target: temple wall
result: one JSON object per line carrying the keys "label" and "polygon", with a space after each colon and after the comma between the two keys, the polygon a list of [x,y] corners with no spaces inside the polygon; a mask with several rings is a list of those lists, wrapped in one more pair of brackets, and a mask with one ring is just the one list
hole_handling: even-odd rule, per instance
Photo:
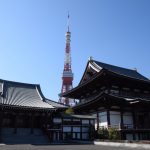
{"label": "temple wall", "polygon": [[132,113],[128,112],[125,112],[123,115],[123,121],[126,126],[126,124],[129,125],[133,125],[133,120]]}
{"label": "temple wall", "polygon": [[[121,112],[117,111],[109,111],[110,117],[109,115],[110,120],[110,124],[109,127],[118,128],[120,128],[121,124]],[[106,127],[107,129],[108,125],[107,111],[101,111],[103,112],[99,112],[98,115],[98,119],[95,120],[95,129],[97,129],[97,125],[98,123],[99,127]],[[123,117],[123,125],[128,128],[133,128],[133,117],[131,112],[123,112],[122,119]],[[95,113],[91,114],[96,117],[97,117],[97,114]]]}
{"label": "temple wall", "polygon": [[107,112],[105,111],[103,112],[99,112],[99,127],[107,127],[108,126],[107,119]]}
{"label": "temple wall", "polygon": [[118,128],[119,126],[121,121],[121,117],[120,112],[116,111],[110,111],[110,123],[111,127]]}

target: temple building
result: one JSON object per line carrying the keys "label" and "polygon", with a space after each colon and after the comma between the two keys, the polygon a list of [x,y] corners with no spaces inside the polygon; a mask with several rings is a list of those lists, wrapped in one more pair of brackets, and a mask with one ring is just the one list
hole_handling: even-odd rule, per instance
{"label": "temple building", "polygon": [[90,114],[96,117],[95,127],[97,131],[100,128],[114,128],[118,130],[121,135],[121,139],[134,140],[150,140],[150,80],[139,73],[135,70],[128,69],[108,64],[93,60],[94,59],[89,59],[85,70],[80,82],[78,86],[67,92],[62,95],[65,97],[79,100],[79,103],[73,107],[74,111],[79,114]]}
{"label": "temple building", "polygon": [[46,144],[46,143],[70,140],[78,140],[76,139],[91,140],[91,129],[93,125],[94,127],[94,122],[95,118],[93,116],[69,114],[65,114],[65,112],[68,107],[57,102],[45,98],[41,91],[40,85],[36,84],[30,84],[4,80],[0,79],[0,143],[17,144],[23,144],[27,143],[38,144]]}
{"label": "temple building", "polygon": [[35,84],[31,84],[15,82],[11,81],[4,80],[0,80],[0,142],[4,142],[12,140],[19,136],[17,134],[21,135],[20,136],[20,140],[24,135],[28,136],[32,134],[32,138],[34,134],[41,133],[42,136],[41,130],[47,127],[47,125],[51,124],[51,122],[53,114],[62,111],[66,109],[66,106],[45,98],[41,91],[40,86]]}

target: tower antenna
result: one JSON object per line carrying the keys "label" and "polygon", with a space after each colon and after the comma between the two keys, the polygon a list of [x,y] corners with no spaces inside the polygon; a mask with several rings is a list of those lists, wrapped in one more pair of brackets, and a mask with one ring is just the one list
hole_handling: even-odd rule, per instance
{"label": "tower antenna", "polygon": [[69,33],[69,27],[70,19],[69,10],[68,12],[68,19],[67,23],[68,31]]}

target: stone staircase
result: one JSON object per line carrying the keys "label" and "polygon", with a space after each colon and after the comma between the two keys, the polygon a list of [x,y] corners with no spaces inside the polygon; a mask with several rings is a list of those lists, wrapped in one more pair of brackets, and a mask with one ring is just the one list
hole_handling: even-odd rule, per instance
{"label": "stone staircase", "polygon": [[37,128],[34,128],[34,131],[32,135],[30,132],[30,128],[19,128],[18,127],[17,132],[18,133],[14,134],[14,129],[12,128],[2,128],[1,133],[1,143],[8,144],[49,144],[49,140],[47,136],[42,132],[43,131]]}

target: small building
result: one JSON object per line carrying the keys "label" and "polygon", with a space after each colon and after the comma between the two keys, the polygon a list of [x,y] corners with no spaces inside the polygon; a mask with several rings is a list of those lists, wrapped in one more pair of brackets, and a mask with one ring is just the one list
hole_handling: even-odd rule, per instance
{"label": "small building", "polygon": [[90,115],[81,115],[69,114],[61,113],[63,114],[55,115],[53,118],[52,124],[51,124],[47,130],[49,134],[51,141],[65,141],[82,140],[93,140],[93,136],[95,130],[94,129],[95,117],[94,117]]}
{"label": "small building", "polygon": [[128,69],[100,62],[90,59],[87,64],[85,71],[78,86],[67,92],[63,94],[63,96],[79,100],[79,103],[73,107],[74,111],[79,114],[86,114],[95,116],[96,118],[95,126],[97,130],[100,128],[115,128],[119,131],[121,135],[121,139],[134,140],[150,140],[150,80],[139,73],[135,70]]}

